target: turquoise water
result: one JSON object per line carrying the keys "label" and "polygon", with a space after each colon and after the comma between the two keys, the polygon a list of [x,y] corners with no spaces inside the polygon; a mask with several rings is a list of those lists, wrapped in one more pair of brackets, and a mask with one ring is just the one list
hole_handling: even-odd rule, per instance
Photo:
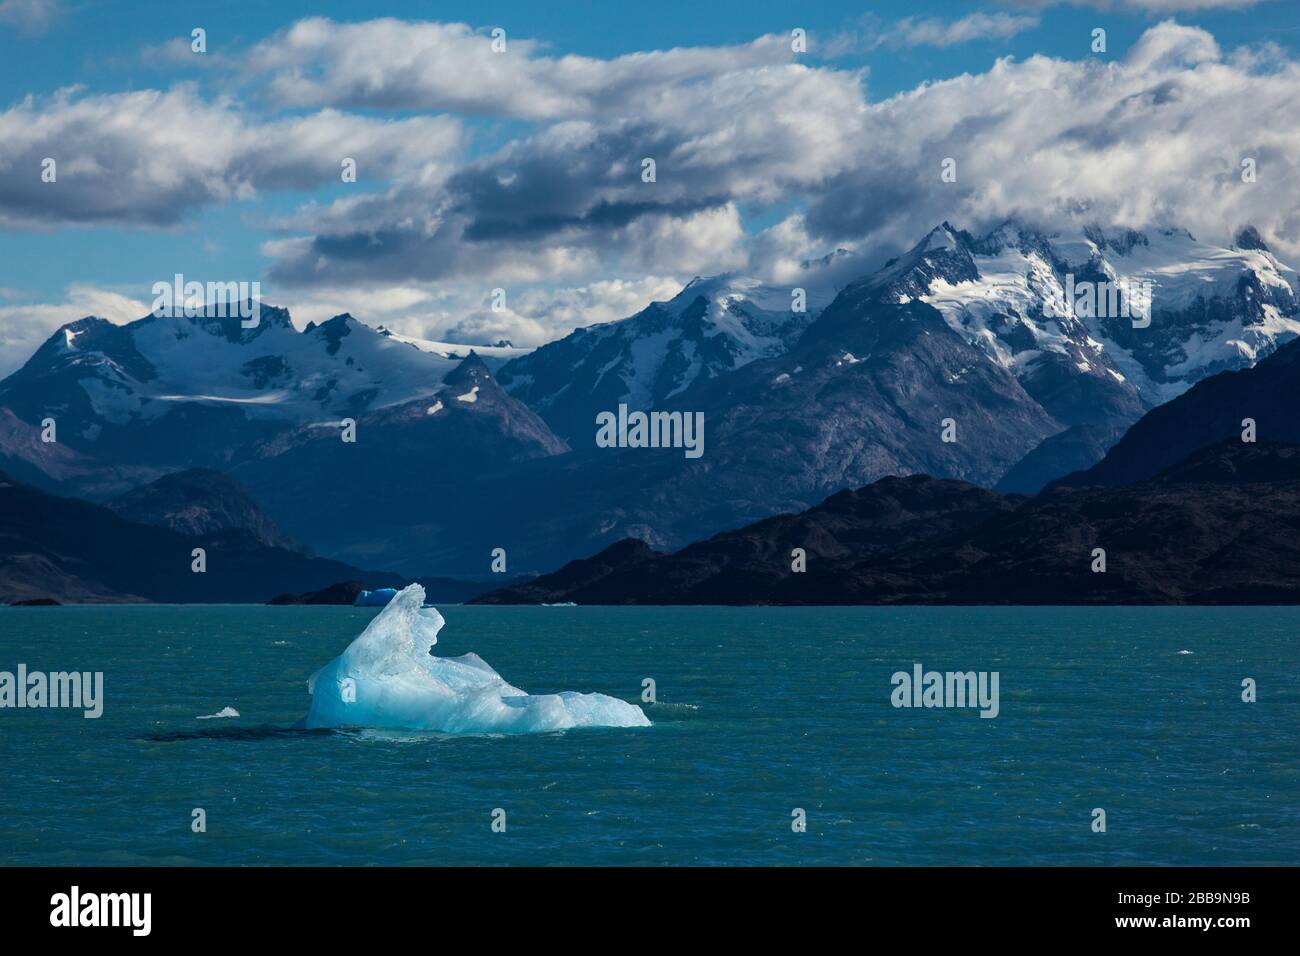
{"label": "turquoise water", "polygon": [[[512,683],[530,692],[596,690],[636,701],[645,677],[655,679],[659,703],[647,706],[653,728],[503,736],[287,731],[307,710],[306,677],[344,648],[376,612],[349,608],[187,607],[0,609],[0,669],[105,671],[105,713],[96,721],[69,710],[0,710],[0,864],[1300,864],[1300,609],[863,608],[807,609],[445,607],[439,653],[476,651]],[[919,662],[936,670],[999,671],[1000,716],[981,720],[975,710],[893,708],[890,676]],[[1240,701],[1244,677],[1258,681],[1258,703]],[[1107,812],[1107,833],[1091,832],[1091,810]],[[206,810],[207,832],[191,832],[191,810]],[[792,809],[807,813],[807,832],[791,832]],[[196,720],[226,707],[238,709],[239,719]],[[495,808],[506,810],[506,832],[490,828]]]}

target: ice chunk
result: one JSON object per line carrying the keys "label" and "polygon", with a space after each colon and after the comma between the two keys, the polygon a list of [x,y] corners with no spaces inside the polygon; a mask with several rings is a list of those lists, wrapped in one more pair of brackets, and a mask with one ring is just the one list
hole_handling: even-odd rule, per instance
{"label": "ice chunk", "polygon": [[217,719],[239,717],[242,715],[234,708],[228,706],[221,709],[221,710],[213,714],[197,716],[195,719]]}
{"label": "ice chunk", "polygon": [[308,682],[313,704],[302,725],[308,728],[347,726],[396,729],[422,729],[453,733],[518,733],[551,731],[579,727],[649,727],[649,721],[640,707],[606,695],[565,692],[533,696],[509,684],[475,653],[453,658],[433,656],[430,652],[445,621],[436,609],[423,607],[425,591],[414,583],[399,592],[345,651],[316,673]]}

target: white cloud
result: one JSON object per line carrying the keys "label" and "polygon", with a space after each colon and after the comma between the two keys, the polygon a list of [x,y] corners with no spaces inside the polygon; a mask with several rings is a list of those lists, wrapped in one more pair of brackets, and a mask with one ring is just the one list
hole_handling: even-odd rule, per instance
{"label": "white cloud", "polygon": [[685,283],[678,277],[654,275],[627,279],[603,279],[576,286],[508,286],[503,311],[492,311],[492,288],[477,283],[337,286],[326,289],[311,287],[263,290],[266,301],[289,308],[296,327],[323,321],[345,311],[374,328],[382,325],[396,332],[428,340],[489,345],[503,338],[523,347],[538,346],[589,324],[619,320],[637,312],[652,300],[672,298]]}
{"label": "white cloud", "polygon": [[644,278],[601,280],[577,287],[524,289],[517,295],[507,297],[507,308],[502,312],[492,312],[486,299],[463,312],[463,317],[440,333],[453,341],[489,344],[503,338],[520,347],[534,347],[563,336],[580,327],[623,319],[641,310],[651,301],[669,299],[681,290],[683,283],[680,279],[648,275]]}
{"label": "white cloud", "polygon": [[[987,72],[924,85],[869,107],[860,162],[810,203],[806,228],[825,244],[855,238],[904,246],[919,237],[916,231],[945,219],[974,227],[1014,216],[1048,225],[1079,217],[1128,226],[1178,225],[1206,238],[1228,239],[1238,225],[1250,221],[1291,255],[1300,253],[1300,210],[1290,187],[1300,173],[1300,127],[1288,121],[1300,90],[1300,64],[1240,51],[1226,57],[1208,32],[1168,21],[1148,29],[1123,60],[1001,59]],[[1257,183],[1242,183],[1239,173],[1242,158],[1255,158],[1259,172]],[[940,163],[949,156],[957,161],[957,183],[941,182]]]}
{"label": "white cloud", "polygon": [[[189,85],[172,90],[86,95],[74,87],[47,98],[28,97],[0,114],[0,225],[48,227],[62,222],[170,225],[200,206],[250,198],[263,189],[307,189],[340,181],[342,159],[357,159],[359,182],[406,180],[427,183],[449,173],[459,157],[462,130],[455,118],[431,117],[385,120],[330,111],[260,122],[231,100],[206,101]],[[41,179],[46,158],[55,160],[55,182]]]}
{"label": "white cloud", "polygon": [[[659,90],[635,119],[571,120],[550,125],[462,168],[443,182],[343,200],[326,207],[307,207],[282,225],[311,235],[269,245],[264,249],[279,260],[271,275],[287,283],[356,283],[367,276],[396,281],[481,275],[517,281],[591,277],[603,261],[628,261],[644,272],[717,271],[737,265],[743,234],[736,203],[773,204],[798,196],[855,166],[863,143],[865,105],[860,74],[790,65],[753,68]],[[643,181],[643,159],[655,161],[655,182]]]}
{"label": "white cloud", "polygon": [[286,106],[330,106],[394,109],[447,110],[464,113],[554,119],[635,110],[652,102],[661,88],[754,66],[791,61],[793,57],[789,37],[767,36],[739,46],[682,48],[629,54],[607,60],[575,55],[544,56],[544,46],[532,39],[507,37],[504,52],[493,52],[491,36],[461,23],[411,22],[386,18],[357,23],[341,23],[323,18],[308,18],[254,47],[246,61],[250,76],[261,80],[270,99]]}
{"label": "white cloud", "polygon": [[[140,318],[149,312],[150,305],[113,291],[75,283],[69,286],[62,301],[50,303],[17,303],[0,305],[0,379],[8,375],[22,365],[40,345],[62,325],[92,315],[120,324]],[[10,290],[7,299],[18,297],[18,292]]]}
{"label": "white cloud", "polygon": [[880,35],[879,41],[887,45],[914,47],[919,46],[949,47],[981,39],[1006,39],[1037,26],[1040,20],[1035,16],[1000,13],[975,13],[953,20],[937,18],[904,18]]}
{"label": "white cloud", "polygon": [[[1168,21],[1151,26],[1124,56],[999,59],[987,70],[930,83],[878,102],[868,100],[864,73],[783,61],[770,38],[735,47],[639,54],[608,61],[545,56],[532,41],[511,39],[508,54],[491,54],[487,37],[460,25],[415,24],[387,58],[358,55],[403,34],[395,20],[348,26],[314,19],[256,47],[259,75],[279,101],[323,108],[305,115],[252,113],[245,99],[203,99],[195,87],[93,96],[72,90],[0,111],[0,224],[133,223],[168,225],[202,204],[235,201],[270,189],[311,189],[336,182],[343,155],[359,160],[357,189],[262,222],[268,300],[287,303],[300,321],[348,311],[424,337],[507,338],[531,345],[578,324],[630,315],[679,277],[737,269],[782,282],[801,276],[804,261],[844,246],[861,252],[835,261],[835,276],[912,242],[942,219],[976,230],[1013,215],[1046,227],[1080,219],[1137,227],[1179,225],[1207,239],[1226,239],[1248,221],[1287,256],[1300,256],[1300,202],[1290,186],[1300,175],[1300,128],[1290,121],[1300,90],[1300,65],[1277,45],[1225,51],[1205,30]],[[340,112],[336,106],[385,104],[469,109],[535,119],[516,140],[468,160],[467,129],[453,117],[420,115],[394,120]],[[992,18],[908,22],[916,37],[940,44],[993,29]],[[483,57],[506,57],[476,87],[445,64],[428,73],[424,59],[435,48],[468,71]],[[741,212],[782,213],[777,224],[749,237]],[[496,285],[508,289],[510,311],[492,314],[483,304]],[[58,156],[59,184],[40,183],[40,158]],[[1239,163],[1248,156],[1257,162],[1258,182],[1242,183]],[[940,162],[957,161],[957,183],[940,182]],[[656,160],[656,182],[641,181],[645,156]]]}
{"label": "white cloud", "polygon": [[[303,211],[293,224],[298,237],[266,248],[277,259],[272,276],[290,284],[455,280],[476,277],[491,282],[580,282],[609,274],[714,272],[741,267],[748,247],[752,268],[785,272],[838,246],[904,246],[944,218],[976,228],[1014,215],[1049,226],[1077,216],[1132,227],[1179,225],[1207,238],[1228,239],[1243,222],[1252,222],[1288,253],[1300,250],[1300,209],[1286,190],[1300,166],[1300,130],[1287,121],[1300,90],[1300,66],[1276,50],[1224,52],[1205,30],[1167,21],[1149,28],[1122,59],[1000,58],[988,71],[927,84],[880,102],[868,103],[859,73],[794,64],[744,69],[659,89],[635,120],[601,117],[550,124],[424,189],[404,187]],[[750,241],[737,210],[803,199],[809,206],[793,228],[807,240],[802,249],[776,232]],[[1261,175],[1255,184],[1242,183],[1237,172],[1244,157],[1255,158]],[[957,183],[940,182],[940,163],[951,156],[959,164]],[[640,159],[649,156],[657,163],[657,182],[641,182]]]}

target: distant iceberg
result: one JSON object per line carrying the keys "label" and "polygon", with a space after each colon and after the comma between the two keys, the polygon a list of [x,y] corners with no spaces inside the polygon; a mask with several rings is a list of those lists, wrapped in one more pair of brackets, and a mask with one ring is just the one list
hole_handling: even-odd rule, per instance
{"label": "distant iceberg", "polygon": [[308,714],[299,725],[309,729],[346,726],[439,731],[449,733],[519,733],[552,731],[580,727],[641,727],[651,725],[640,707],[606,695],[567,692],[532,696],[508,683],[473,652],[453,659],[433,656],[430,652],[445,621],[436,609],[423,607],[425,591],[414,583],[399,592],[344,652],[313,675],[307,684],[313,700]]}
{"label": "distant iceberg", "polygon": [[241,715],[235,708],[227,706],[222,708],[221,710],[213,714],[197,716],[195,719],[200,719],[204,720],[211,719],[216,719],[240,717]]}
{"label": "distant iceberg", "polygon": [[398,593],[396,589],[390,588],[381,588],[374,590],[362,590],[354,600],[354,606],[365,607],[387,606]]}

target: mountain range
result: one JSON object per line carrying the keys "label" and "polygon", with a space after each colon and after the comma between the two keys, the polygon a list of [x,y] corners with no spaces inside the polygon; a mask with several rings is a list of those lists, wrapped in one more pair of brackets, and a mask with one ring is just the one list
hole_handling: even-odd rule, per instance
{"label": "mountain range", "polygon": [[[482,581],[496,548],[506,550],[511,573],[548,571],[630,537],[664,553],[782,514],[808,513],[847,489],[864,489],[889,476],[919,475],[997,490],[999,506],[1063,480],[1118,487],[1152,479],[1200,448],[1168,411],[1191,399],[1205,403],[1179,415],[1213,421],[1215,442],[1239,429],[1252,401],[1220,383],[1280,367],[1268,357],[1300,333],[1300,281],[1249,227],[1227,248],[1201,243],[1183,230],[1082,229],[1076,234],[1047,234],[1011,221],[980,237],[942,223],[904,254],[859,277],[830,284],[825,263],[809,263],[801,286],[777,287],[737,275],[695,279],[670,301],[651,304],[626,320],[586,328],[534,350],[428,342],[371,327],[347,314],[297,330],[286,311],[262,304],[258,326],[244,330],[235,319],[148,316],[123,326],[88,317],[61,328],[0,385],[0,465],[16,482],[121,508],[147,523],[201,513],[207,522],[225,513],[217,488],[193,489],[170,501],[156,484],[143,503],[133,492],[174,473],[217,469],[239,484],[277,537],[358,567]],[[596,415],[620,408],[704,414],[705,454],[690,460],[677,448],[597,447]],[[1069,291],[1089,282],[1150,288],[1150,325],[1122,316],[1081,314],[1067,303]],[[1259,410],[1260,440],[1287,441],[1294,427]],[[278,585],[276,592],[312,590],[313,586]],[[52,420],[58,440],[42,440]],[[1266,396],[1278,385],[1250,385]]]}

